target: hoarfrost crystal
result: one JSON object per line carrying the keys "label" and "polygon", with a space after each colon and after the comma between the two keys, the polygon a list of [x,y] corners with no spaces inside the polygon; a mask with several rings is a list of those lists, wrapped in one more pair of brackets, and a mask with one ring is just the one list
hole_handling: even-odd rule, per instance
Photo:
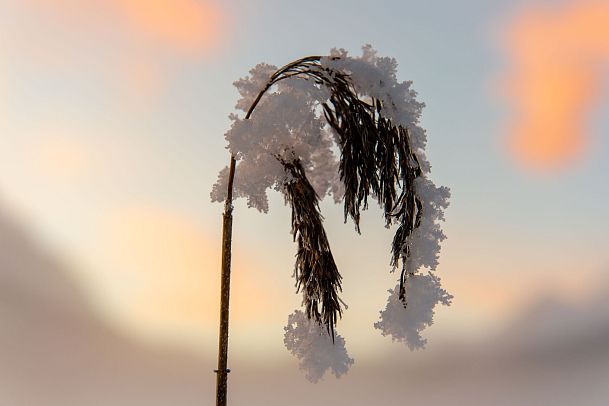
{"label": "hoarfrost crystal", "polygon": [[406,286],[408,300],[406,306],[399,298],[399,285],[391,290],[386,308],[381,313],[381,320],[374,325],[384,336],[389,335],[393,340],[403,342],[412,350],[423,348],[428,340],[421,338],[421,330],[433,324],[434,309],[437,304],[450,305],[453,297],[441,288],[439,279],[431,274],[424,275],[418,274],[410,277]]}
{"label": "hoarfrost crystal", "polygon": [[288,323],[285,329],[284,343],[289,352],[298,358],[300,369],[304,370],[308,381],[318,382],[329,369],[337,378],[346,373],[354,360],[347,355],[344,338],[336,333],[333,344],[332,338],[324,327],[313,320],[309,320],[304,312],[297,310],[288,317]]}
{"label": "hoarfrost crystal", "polygon": [[[436,304],[449,305],[453,297],[441,288],[439,277],[422,273],[423,267],[432,272],[437,268],[441,243],[446,237],[440,226],[451,195],[448,188],[435,186],[430,177],[431,168],[425,153],[427,135],[419,123],[424,103],[418,101],[410,81],[398,82],[396,59],[378,56],[368,44],[360,57],[351,57],[344,49],[332,49],[329,56],[303,58],[278,70],[274,65],[260,64],[250,70],[249,75],[235,82],[240,95],[236,108],[247,113],[257,100],[256,112],[247,119],[237,114],[230,114],[232,125],[225,135],[230,153],[236,161],[233,198],[246,198],[248,206],[263,212],[268,212],[268,189],[281,191],[292,206],[292,232],[299,245],[296,276],[304,297],[303,304],[307,312],[298,311],[290,315],[284,341],[288,350],[298,358],[309,379],[316,383],[329,368],[337,377],[345,373],[353,361],[347,354],[342,336],[333,335],[335,322],[342,314],[338,293],[341,288],[341,276],[336,268],[322,224],[318,201],[328,196],[345,203],[345,218],[350,215],[359,231],[360,205],[366,210],[368,193],[379,202],[384,211],[387,226],[398,225],[392,249],[394,267],[403,264],[399,285],[390,292],[388,303],[375,327],[411,349],[423,348],[426,342],[421,331],[432,324]],[[229,168],[223,168],[211,193],[212,201],[225,201],[227,194]]]}

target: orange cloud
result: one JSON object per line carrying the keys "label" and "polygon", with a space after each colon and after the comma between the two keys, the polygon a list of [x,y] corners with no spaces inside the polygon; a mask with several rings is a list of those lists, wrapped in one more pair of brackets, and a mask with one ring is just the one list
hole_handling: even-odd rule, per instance
{"label": "orange cloud", "polygon": [[193,64],[200,57],[219,52],[228,36],[224,6],[215,0],[23,0],[16,5],[15,18],[21,19],[23,23],[7,27],[7,35],[13,39],[4,46],[10,52],[6,58],[12,71],[29,73],[33,69],[41,79],[59,75],[61,81],[72,82],[86,80],[96,84],[95,88],[105,93],[109,86],[116,94],[115,105],[122,109],[149,109],[162,100],[164,93],[182,70],[176,68],[181,64]]}
{"label": "orange cloud", "polygon": [[[103,237],[98,244],[104,253],[103,264],[104,274],[99,276],[95,286],[102,289],[122,324],[140,336],[158,338],[180,339],[216,332],[219,303],[220,242],[194,221],[178,213],[146,206],[137,206],[116,211],[108,218]],[[255,265],[249,258],[243,258],[242,253],[236,252],[234,258],[231,302],[232,314],[232,321],[236,323],[258,321],[268,313],[277,297],[273,294],[259,295],[265,288],[257,281]]]}
{"label": "orange cloud", "polygon": [[556,9],[533,7],[524,10],[508,25],[505,38],[512,71],[502,79],[503,95],[507,98],[511,111],[507,134],[509,149],[520,162],[528,166],[546,170],[561,167],[582,157],[589,142],[589,116],[599,100],[604,68],[609,61],[609,4],[605,1],[578,1]]}
{"label": "orange cloud", "polygon": [[182,51],[189,52],[216,47],[220,39],[220,31],[223,14],[220,8],[209,1],[187,0],[27,0],[23,2],[36,14],[57,18],[88,31],[97,26],[109,31],[123,31],[127,34],[148,40],[156,45],[161,44]]}
{"label": "orange cloud", "polygon": [[212,47],[218,40],[218,34],[220,15],[219,10],[204,2],[193,0],[115,0],[118,7],[131,25],[141,32],[156,37],[184,50],[195,50]]}

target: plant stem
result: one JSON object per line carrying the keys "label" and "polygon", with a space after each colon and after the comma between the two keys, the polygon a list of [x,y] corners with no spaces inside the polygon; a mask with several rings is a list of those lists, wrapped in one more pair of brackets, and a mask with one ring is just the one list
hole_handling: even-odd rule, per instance
{"label": "plant stem", "polygon": [[230,371],[227,367],[228,353],[229,310],[230,286],[231,258],[232,230],[232,196],[233,184],[236,161],[232,156],[229,174],[228,192],[223,217],[222,252],[221,295],[220,318],[219,341],[218,366],[216,371],[217,375],[216,406],[226,406],[227,402],[227,378]]}
{"label": "plant stem", "polygon": [[[232,203],[234,178],[235,174],[236,158],[232,154],[230,162],[227,196],[226,198],[223,219],[222,248],[221,291],[220,319],[219,336],[218,365],[215,371],[217,375],[216,402],[216,406],[227,406],[227,384],[229,369],[227,368],[228,352],[229,312],[230,286],[231,260],[232,230],[232,212],[233,208]],[[301,62],[309,60],[317,60],[321,57],[314,56],[301,59],[285,66],[278,70],[269,80],[266,85],[259,93],[248,110],[245,119],[249,119],[255,108],[266,91],[279,80],[284,79],[279,76]]]}

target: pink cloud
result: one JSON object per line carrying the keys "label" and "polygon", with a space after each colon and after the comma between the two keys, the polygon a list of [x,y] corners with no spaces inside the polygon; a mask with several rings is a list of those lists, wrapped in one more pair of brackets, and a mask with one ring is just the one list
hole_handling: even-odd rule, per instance
{"label": "pink cloud", "polygon": [[192,0],[114,0],[119,11],[130,24],[130,26],[142,33],[166,42],[182,50],[199,50],[213,47],[219,40],[219,24],[221,17],[219,9],[203,2]]}
{"label": "pink cloud", "polygon": [[113,92],[116,102],[126,109],[145,110],[156,105],[172,82],[178,71],[177,66],[195,63],[201,58],[207,58],[223,49],[228,35],[225,9],[214,0],[24,0],[14,7],[12,18],[19,23],[7,28],[6,34],[14,39],[3,53],[16,74],[35,72],[37,78],[56,78],[75,83],[81,79],[95,84],[100,93]]}
{"label": "pink cloud", "polygon": [[124,31],[123,34],[131,35],[185,52],[198,51],[215,48],[222,39],[221,27],[225,16],[220,8],[208,1],[186,0],[91,0],[87,1],[75,0],[24,0],[30,9],[38,13],[67,21],[72,25],[84,30],[90,29],[97,25],[112,31]]}
{"label": "pink cloud", "polygon": [[505,33],[506,45],[511,69],[502,79],[503,94],[507,99],[511,112],[507,126],[507,142],[510,152],[520,163],[540,169],[549,169],[561,167],[582,158],[590,142],[590,114],[601,96],[599,90],[603,80],[603,69],[609,61],[609,2],[591,0],[574,2],[556,9],[544,7],[530,7],[525,9],[510,22]]}

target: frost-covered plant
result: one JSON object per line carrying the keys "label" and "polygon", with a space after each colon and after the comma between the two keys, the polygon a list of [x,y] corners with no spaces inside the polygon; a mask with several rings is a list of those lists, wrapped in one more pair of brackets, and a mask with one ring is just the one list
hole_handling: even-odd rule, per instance
{"label": "frost-covered plant", "polygon": [[332,338],[325,328],[315,321],[308,318],[302,311],[297,310],[288,317],[288,323],[285,329],[284,344],[289,351],[299,359],[300,369],[304,370],[307,378],[313,382],[318,382],[329,368],[337,378],[347,372],[354,360],[348,356],[343,337],[337,334]]}
{"label": "frost-covered plant", "polygon": [[412,350],[425,347],[427,340],[422,338],[420,334],[422,330],[433,323],[434,308],[436,304],[450,305],[452,296],[440,287],[440,279],[429,273],[427,275],[415,274],[410,277],[406,288],[408,299],[406,312],[404,308],[404,304],[399,297],[399,285],[389,291],[390,295],[385,310],[381,311],[381,320],[374,325],[384,335],[390,335],[393,340],[403,342]]}
{"label": "frost-covered plant", "polygon": [[[331,194],[336,202],[343,202],[345,221],[350,217],[359,233],[360,211],[368,208],[368,198],[375,199],[381,207],[387,227],[396,226],[391,251],[391,269],[401,268],[399,284],[390,297],[388,308],[393,309],[396,294],[401,308],[390,314],[402,312],[404,317],[389,317],[388,311],[381,312],[381,320],[376,327],[417,349],[423,342],[418,332],[431,323],[432,311],[425,311],[425,317],[404,315],[422,308],[416,296],[423,294],[425,306],[433,310],[435,303],[449,304],[448,295],[438,295],[439,279],[423,285],[420,273],[422,267],[436,270],[441,241],[445,238],[439,224],[448,205],[449,191],[446,187],[436,187],[429,178],[430,166],[425,154],[426,134],[419,124],[423,103],[418,102],[409,82],[397,82],[397,63],[394,58],[378,57],[370,46],[365,46],[361,57],[350,57],[345,50],[332,50],[329,56],[305,57],[281,68],[261,63],[250,71],[250,76],[234,82],[241,96],[236,107],[246,113],[244,118],[231,114],[232,127],[225,135],[231,155],[231,166],[221,171],[212,191],[212,200],[229,202],[233,197],[246,197],[248,206],[268,212],[267,190],[272,188],[283,193],[292,210],[292,234],[299,247],[294,272],[298,291],[302,292],[306,318],[324,326],[329,337],[336,341],[334,328],[343,311],[338,294],[341,290],[341,278],[330,250],[318,205],[319,199]],[[392,326],[392,323],[417,322],[412,326]]]}

